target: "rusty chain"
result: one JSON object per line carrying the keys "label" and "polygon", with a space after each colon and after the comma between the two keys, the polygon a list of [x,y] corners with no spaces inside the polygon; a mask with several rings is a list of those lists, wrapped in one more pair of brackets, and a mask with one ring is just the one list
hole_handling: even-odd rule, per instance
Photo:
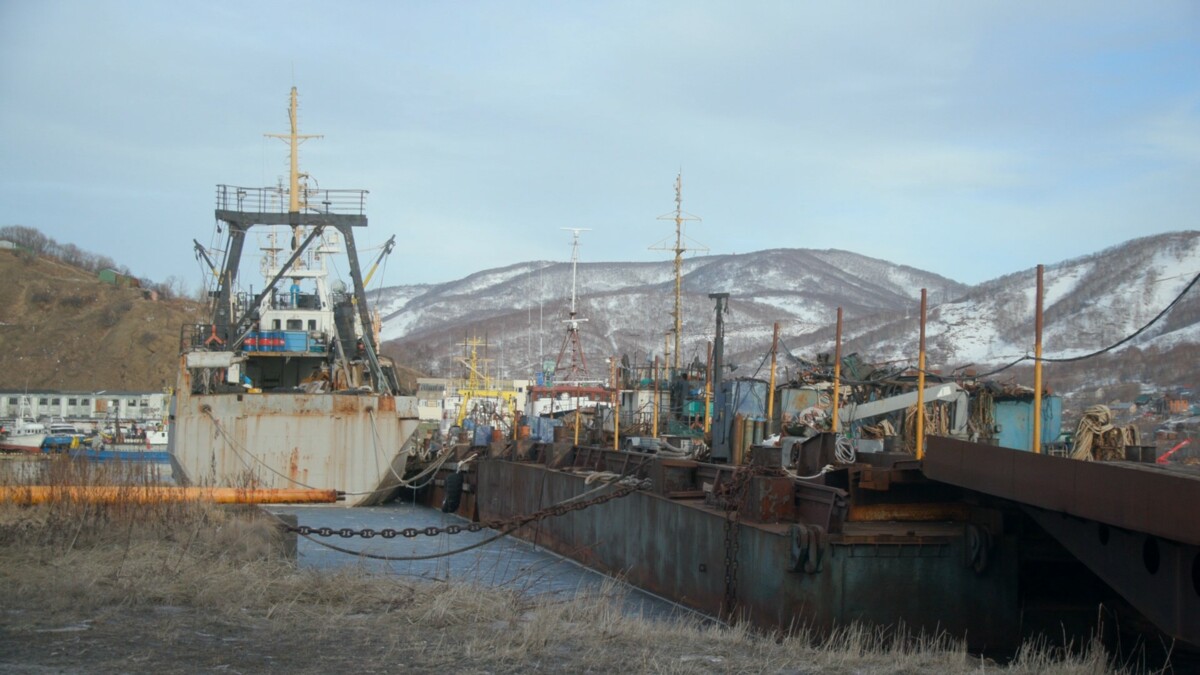
{"label": "rusty chain", "polygon": [[749,481],[756,472],[753,466],[739,466],[734,471],[728,483],[723,484],[720,489],[725,515],[724,527],[725,567],[724,576],[725,590],[724,607],[726,616],[733,617],[737,598],[737,584],[740,523],[738,513]]}
{"label": "rusty chain", "polygon": [[463,525],[452,524],[444,527],[432,526],[421,528],[409,528],[399,529],[387,528],[378,531],[371,528],[355,529],[346,527],[340,528],[287,525],[286,530],[305,536],[315,535],[324,537],[339,536],[343,538],[361,537],[365,539],[370,539],[379,536],[389,540],[396,537],[414,538],[422,535],[433,536],[444,534],[458,534],[462,532],[479,532],[485,529],[490,529],[502,531],[515,529],[546,518],[560,516],[570,512],[580,510],[626,496],[644,487],[642,482],[621,483],[616,490],[584,500],[560,503],[530,514],[470,523]]}

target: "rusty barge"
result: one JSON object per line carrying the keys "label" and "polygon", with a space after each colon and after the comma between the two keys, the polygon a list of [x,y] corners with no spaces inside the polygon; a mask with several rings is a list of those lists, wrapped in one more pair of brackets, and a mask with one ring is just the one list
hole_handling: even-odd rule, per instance
{"label": "rusty barge", "polygon": [[[375,267],[363,279],[353,230],[366,226],[365,191],[312,189],[298,167],[298,143],[308,137],[297,134],[297,91],[291,88],[291,133],[279,136],[291,143],[290,185],[267,189],[218,186],[216,218],[226,237],[223,262],[218,266],[198,242],[195,249],[213,273],[210,321],[182,328],[179,376],[171,406],[168,447],[176,479],[183,484],[259,488],[312,488],[338,491],[350,505],[368,505],[391,500],[402,481],[418,420],[416,398],[401,395],[393,363],[378,354],[378,322],[368,309],[365,288]],[[243,290],[242,252],[251,233],[260,234],[262,288]],[[332,277],[332,261],[345,254],[351,285]],[[375,265],[394,247],[394,236],[384,247]]]}
{"label": "rusty barge", "polygon": [[[755,447],[747,465],[735,466],[571,444],[495,443],[466,472],[461,495],[449,495],[458,513],[480,522],[503,521],[526,514],[553,513],[515,530],[516,536],[711,616],[742,619],[769,631],[806,627],[822,632],[855,622],[963,638],[972,649],[1008,649],[1035,635],[1084,639],[1121,630],[1155,635],[1182,648],[1200,648],[1200,532],[1181,504],[1200,504],[1200,475],[1131,462],[1086,462],[942,437],[931,437],[923,460],[898,452],[861,453],[853,464],[822,472],[818,467],[835,464],[836,438],[828,433],[779,448]],[[599,472],[647,479],[651,487],[582,510],[555,508],[598,492],[588,477]],[[444,479],[425,496],[431,505],[448,502]],[[817,474],[799,479],[788,465]],[[463,445],[459,457],[484,450]]]}
{"label": "rusty barge", "polygon": [[[854,623],[962,638],[972,650],[1009,650],[1033,635],[1080,643],[1132,633],[1144,643],[1200,650],[1200,530],[1190,509],[1200,502],[1200,471],[1155,465],[1153,448],[1130,443],[1128,430],[1113,427],[1091,440],[1093,454],[1083,461],[1058,444],[1062,404],[1056,397],[960,375],[956,380],[909,369],[877,369],[853,356],[818,359],[800,379],[785,386],[749,379],[720,382],[722,294],[717,294],[717,332],[703,389],[675,386],[658,369],[612,374],[609,404],[559,422],[552,444],[538,439],[457,445],[453,459],[481,456],[463,471],[449,461],[425,502],[482,522],[514,527],[515,535],[698,611],[770,630],[813,629],[821,633]],[[640,489],[596,487],[605,478],[639,483]]]}

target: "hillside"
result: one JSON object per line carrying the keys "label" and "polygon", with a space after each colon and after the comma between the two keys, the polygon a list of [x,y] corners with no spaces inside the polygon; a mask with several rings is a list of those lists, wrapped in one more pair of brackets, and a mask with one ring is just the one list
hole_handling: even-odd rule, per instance
{"label": "hillside", "polygon": [[[832,349],[836,308],[844,308],[844,349],[878,361],[915,361],[917,351],[919,291],[929,289],[928,338],[930,365],[946,369],[971,366],[984,371],[1033,351],[1035,272],[1031,268],[971,287],[922,271],[843,251],[777,249],[747,254],[689,258],[684,262],[684,358],[703,360],[715,326],[710,292],[731,293],[726,323],[727,363],[758,364],[769,345],[773,322],[780,321],[783,343],[796,355],[809,358]],[[528,377],[540,359],[554,360],[560,349],[570,286],[569,263],[532,262],[483,271],[444,285],[395,287],[376,292],[390,348],[404,361],[434,374],[455,372],[460,343],[468,336],[487,337],[495,371]],[[1200,271],[1200,233],[1192,230],[1137,239],[1086,256],[1045,266],[1045,355],[1071,358],[1105,347],[1137,331],[1177,296]],[[671,326],[673,287],[671,262],[654,263],[580,263],[578,273],[580,331],[593,376],[604,377],[603,358],[625,352],[636,359],[663,352],[665,333]],[[1053,366],[1052,387],[1091,391],[1102,400],[1105,390],[1196,386],[1192,356],[1200,344],[1200,287],[1148,331],[1103,358]],[[1007,374],[1027,379],[1029,369],[1015,368]]]}
{"label": "hillside", "polygon": [[95,274],[47,257],[0,249],[0,386],[8,388],[92,391],[101,390],[152,390],[174,385],[181,326],[198,321],[197,303],[187,300],[151,301],[138,288],[120,288],[101,282]]}
{"label": "hillside", "polygon": [[[759,346],[769,340],[772,322],[779,321],[788,335],[812,332],[831,322],[839,306],[863,315],[910,304],[924,286],[943,298],[955,297],[968,289],[962,284],[928,272],[844,251],[830,250],[776,249],[747,254],[702,256],[685,259],[683,267],[683,351],[686,360],[703,359],[714,321],[710,292],[729,292],[734,299],[733,310],[741,320],[727,323],[727,343],[731,351]],[[383,316],[383,333],[411,365],[433,373],[449,367],[464,336],[485,336],[506,362],[498,365],[515,373],[532,373],[540,353],[551,360],[558,356],[571,288],[571,264],[539,261],[482,271],[456,281],[437,285],[384,288],[371,296]],[[674,291],[673,262],[667,260],[652,263],[580,262],[578,269],[578,315],[587,319],[580,330],[585,352],[594,361],[613,354],[661,351],[665,333],[671,328]]]}

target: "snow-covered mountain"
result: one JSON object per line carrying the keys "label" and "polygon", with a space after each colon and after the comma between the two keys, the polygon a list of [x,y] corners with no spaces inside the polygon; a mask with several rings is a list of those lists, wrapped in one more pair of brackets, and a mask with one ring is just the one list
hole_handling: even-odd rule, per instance
{"label": "snow-covered mountain", "polygon": [[[1044,271],[1044,314],[1043,351],[1047,357],[1066,358],[1087,354],[1120,341],[1146,325],[1190,284],[1200,271],[1200,232],[1181,232],[1136,239],[1097,253],[1047,266]],[[1032,352],[1035,332],[1036,270],[1029,269],[985,282],[948,301],[931,300],[927,314],[927,343],[930,360],[949,366],[999,364]],[[910,307],[904,316],[857,316],[846,323],[845,342],[881,360],[913,358],[917,347],[916,307]],[[1144,333],[1114,350],[1168,348],[1181,344],[1200,344],[1200,289],[1193,289],[1161,320]],[[794,346],[809,351],[826,351],[832,347],[833,331],[824,330],[799,338]]]}
{"label": "snow-covered mountain", "polygon": [[[972,287],[924,271],[840,250],[776,249],[745,254],[696,257],[683,261],[683,359],[703,359],[716,322],[709,293],[726,292],[731,296],[725,321],[727,352],[735,362],[757,362],[770,343],[773,322],[780,322],[783,342],[792,353],[808,357],[832,349],[836,308],[843,307],[845,348],[875,360],[915,360],[920,288],[929,289],[927,341],[930,362],[945,366],[1002,364],[1032,351],[1036,271],[1024,270]],[[415,367],[436,373],[450,369],[465,336],[487,337],[497,367],[516,376],[531,372],[540,360],[555,360],[562,344],[571,283],[570,263],[537,261],[483,271],[443,285],[389,287],[377,292],[374,304],[384,316],[383,337]],[[1088,256],[1046,266],[1044,353],[1054,356],[1075,356],[1107,346],[1137,331],[1177,296],[1200,271],[1200,232],[1178,232],[1137,239]],[[578,270],[578,315],[588,320],[579,328],[590,364],[617,353],[643,358],[664,352],[672,322],[674,283],[672,261],[657,263],[580,263]],[[1164,319],[1121,349],[1163,350],[1200,343],[1200,288],[1186,295]]]}
{"label": "snow-covered mountain", "polygon": [[[710,292],[728,292],[733,297],[727,319],[727,343],[733,349],[748,348],[770,338],[773,322],[779,321],[788,335],[812,332],[831,322],[839,306],[864,315],[911,304],[923,286],[940,298],[956,297],[967,287],[935,274],[844,251],[828,250],[777,249],[747,254],[694,257],[683,260],[683,351],[686,359],[703,358],[715,321]],[[429,355],[433,362],[412,364],[436,371],[464,337],[486,336],[491,346],[505,350],[511,369],[526,368],[545,358],[555,359],[561,346],[571,290],[571,263],[538,261],[482,271],[452,282],[437,285],[388,287],[372,293],[372,303],[383,316],[383,339]],[[652,263],[579,263],[577,276],[578,316],[586,320],[580,327],[586,356],[595,359],[614,354],[663,352],[664,334],[673,327],[674,277],[672,260]]]}

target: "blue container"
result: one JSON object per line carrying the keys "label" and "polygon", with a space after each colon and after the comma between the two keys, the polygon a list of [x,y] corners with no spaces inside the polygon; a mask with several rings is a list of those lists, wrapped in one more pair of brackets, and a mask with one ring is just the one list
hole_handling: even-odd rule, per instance
{"label": "blue container", "polygon": [[480,425],[475,427],[473,435],[473,446],[478,447],[486,446],[491,442],[492,436],[492,427],[489,425]]}
{"label": "blue container", "polygon": [[284,347],[283,351],[292,352],[304,352],[308,350],[307,340],[308,336],[306,331],[285,331],[283,339],[284,343]]}
{"label": "blue container", "polygon": [[252,330],[246,337],[242,347],[244,352],[252,352],[257,350],[258,340],[259,340],[258,333]]}
{"label": "blue container", "polygon": [[[999,430],[997,444],[1001,447],[1028,451],[1032,449],[1033,429],[1033,405],[1031,400],[1004,400],[995,402],[993,416]],[[1041,445],[1045,445],[1054,442],[1060,435],[1062,402],[1059,396],[1047,396],[1042,399]]]}
{"label": "blue container", "polygon": [[271,347],[271,351],[280,352],[284,351],[284,346],[283,331],[270,331]]}
{"label": "blue container", "polygon": [[554,438],[554,427],[558,425],[558,421],[551,418],[543,417],[537,417],[530,420],[531,433],[531,437],[540,442],[547,443],[553,442]]}

